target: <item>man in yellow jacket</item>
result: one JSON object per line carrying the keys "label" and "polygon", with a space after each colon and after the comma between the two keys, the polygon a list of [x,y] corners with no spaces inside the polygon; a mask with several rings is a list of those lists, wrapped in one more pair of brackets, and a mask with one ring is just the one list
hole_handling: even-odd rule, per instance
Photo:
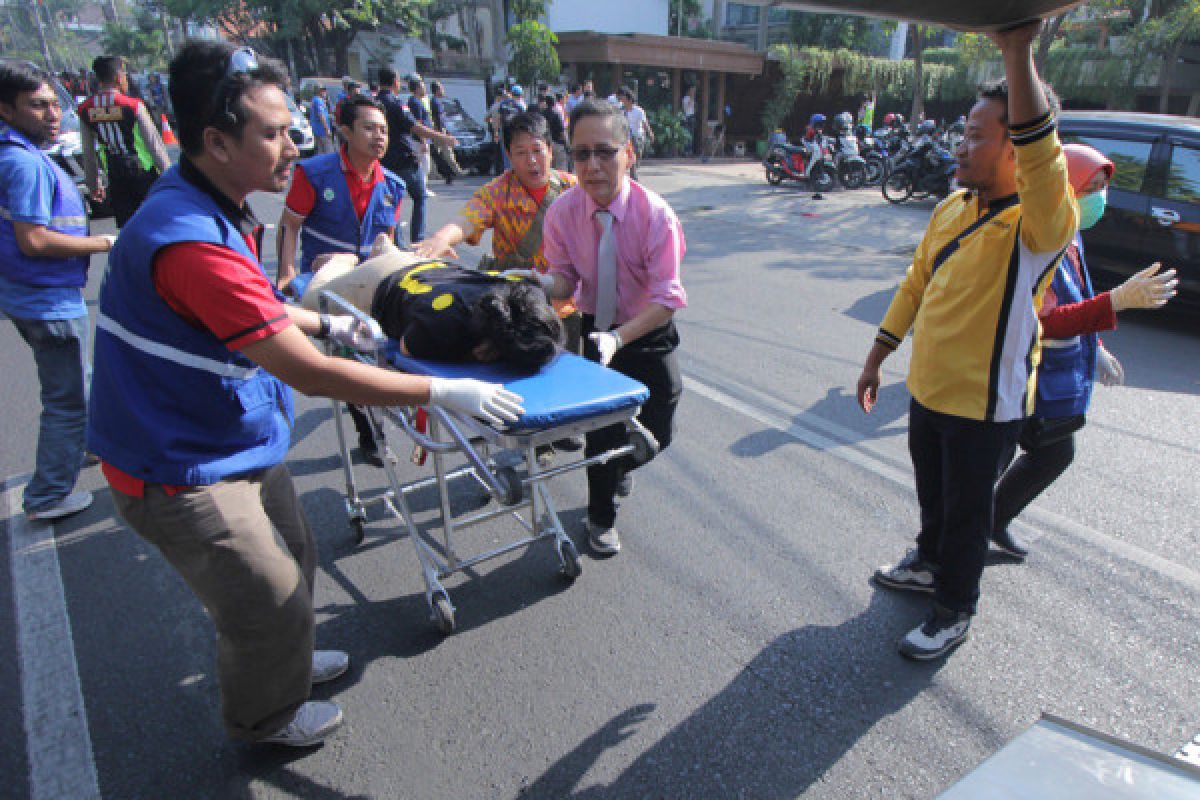
{"label": "man in yellow jacket", "polygon": [[909,442],[922,521],[916,548],[897,563],[878,568],[874,581],[887,588],[933,593],[933,608],[927,620],[898,642],[903,655],[925,661],[946,654],[965,639],[976,607],[992,523],[994,486],[1034,400],[1039,331],[1036,310],[1079,220],[1051,107],[1053,95],[1037,76],[1030,47],[1038,25],[988,35],[1002,51],[1007,80],[983,89],[968,118],[965,137],[956,152],[960,190],[939,204],[881,325],[858,382],[858,403],[869,413],[877,397],[883,362],[913,330],[912,353],[907,384],[911,394]]}

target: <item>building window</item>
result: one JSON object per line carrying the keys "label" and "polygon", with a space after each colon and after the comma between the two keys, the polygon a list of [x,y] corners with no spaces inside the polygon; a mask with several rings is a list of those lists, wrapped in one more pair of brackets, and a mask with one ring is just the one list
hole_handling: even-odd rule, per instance
{"label": "building window", "polygon": [[739,3],[729,3],[726,7],[726,15],[725,26],[741,26],[758,25],[759,21],[760,7],[758,6]]}

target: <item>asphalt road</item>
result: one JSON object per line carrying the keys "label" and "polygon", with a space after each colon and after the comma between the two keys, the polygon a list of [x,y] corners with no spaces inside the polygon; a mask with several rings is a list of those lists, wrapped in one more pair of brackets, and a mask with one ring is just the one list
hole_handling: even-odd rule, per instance
{"label": "asphalt road", "polygon": [[[156,552],[117,522],[99,470],[86,469],[80,483],[99,495],[93,508],[56,526],[53,548],[16,517],[20,483],[30,468],[38,405],[32,361],[9,321],[0,322],[0,369],[5,385],[0,427],[6,547],[0,548],[0,646],[17,657],[0,660],[0,769],[6,797],[78,797],[93,785],[107,798],[932,798],[1048,711],[1167,753],[1200,731],[1200,543],[1194,473],[1200,441],[1200,342],[1193,317],[1133,315],[1104,340],[1126,367],[1127,386],[1097,391],[1076,464],[1024,517],[1035,552],[1024,566],[993,559],[969,641],[947,660],[922,666],[897,656],[894,641],[924,616],[921,600],[872,589],[868,574],[910,547],[918,519],[905,440],[907,345],[888,361],[879,407],[868,417],[854,405],[853,386],[875,330],[929,215],[930,205],[887,206],[877,192],[835,193],[820,202],[791,188],[770,189],[750,164],[644,168],[643,179],[670,201],[683,221],[689,248],[683,275],[691,306],[679,316],[686,386],[674,446],[642,472],[620,515],[624,550],[613,560],[584,559],[584,574],[572,585],[562,581],[550,546],[518,551],[448,581],[461,629],[445,638],[431,626],[413,548],[394,523],[376,513],[363,545],[355,546],[341,506],[342,482],[329,402],[300,397],[290,464],[322,548],[317,594],[319,644],[351,652],[353,671],[315,696],[336,699],[347,713],[345,729],[319,749],[301,752],[231,744],[220,730],[212,632],[203,610]],[[563,522],[582,547],[583,477],[576,472],[552,484]],[[498,522],[460,537],[460,551],[472,552],[512,536],[514,527]],[[431,222],[441,224],[465,199],[478,180],[437,191]],[[422,491],[413,498],[421,519],[430,521],[436,495]],[[264,220],[278,218],[279,198],[254,198]],[[359,469],[369,494],[385,485],[381,472]],[[96,259],[89,294],[93,299],[104,264]],[[418,475],[401,451],[401,475]]]}

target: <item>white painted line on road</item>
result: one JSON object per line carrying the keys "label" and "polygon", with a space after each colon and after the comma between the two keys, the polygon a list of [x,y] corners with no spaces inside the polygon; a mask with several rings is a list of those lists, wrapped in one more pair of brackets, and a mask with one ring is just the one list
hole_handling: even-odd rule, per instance
{"label": "white painted line on road", "polygon": [[[745,387],[719,387],[711,377],[701,380],[688,371],[684,374],[687,388],[719,404],[814,447],[865,469],[906,489],[913,489],[912,472],[897,469],[881,455],[870,452],[871,445],[856,432],[801,409],[784,409],[782,403]],[[1200,573],[1117,538],[1110,536],[1062,515],[1038,507],[1029,507],[1025,513],[1025,517],[1061,530],[1087,543],[1168,578],[1200,593]],[[754,403],[738,399],[731,392],[756,396]],[[824,432],[819,432],[812,427],[819,427]]]}
{"label": "white painted line on road", "polygon": [[24,479],[7,479],[0,500],[0,519],[6,519],[10,545],[11,572],[16,618],[17,651],[30,775],[31,800],[56,800],[64,798],[87,800],[101,797],[76,660],[52,524],[30,524],[20,509]]}
{"label": "white painted line on road", "polygon": [[1186,762],[1194,765],[1200,768],[1200,733],[1184,746],[1175,754],[1175,757]]}

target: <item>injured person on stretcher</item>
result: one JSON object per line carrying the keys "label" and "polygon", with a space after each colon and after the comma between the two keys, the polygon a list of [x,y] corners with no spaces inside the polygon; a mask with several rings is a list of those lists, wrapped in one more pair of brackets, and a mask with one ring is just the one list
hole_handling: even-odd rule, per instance
{"label": "injured person on stretcher", "polygon": [[384,333],[397,342],[403,354],[418,359],[447,362],[496,361],[535,371],[552,360],[561,347],[565,337],[560,320],[538,284],[521,278],[474,270],[441,261],[431,261],[399,249],[383,234],[375,242],[369,257],[360,263],[354,254],[334,254],[314,262],[315,274],[302,295],[301,306],[318,311],[321,292],[329,290],[379,322]]}

